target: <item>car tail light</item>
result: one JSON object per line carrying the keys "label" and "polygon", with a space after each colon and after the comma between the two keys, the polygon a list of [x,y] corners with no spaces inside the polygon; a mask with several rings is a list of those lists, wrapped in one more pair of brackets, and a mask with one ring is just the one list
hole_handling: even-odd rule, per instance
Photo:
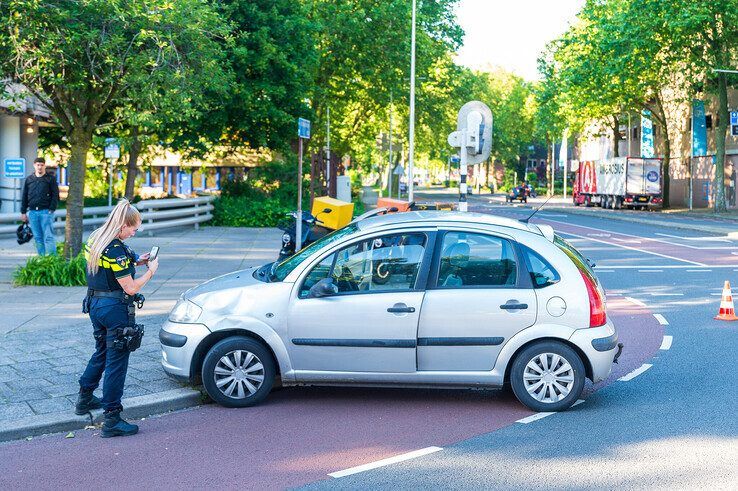
{"label": "car tail light", "polygon": [[656,197],[655,196],[652,200],[653,203],[660,203],[662,202],[662,198]]}
{"label": "car tail light", "polygon": [[625,202],[632,202],[633,200],[633,198],[631,197],[626,197],[625,200]]}
{"label": "car tail light", "polygon": [[604,325],[606,322],[606,314],[604,302],[601,294],[593,278],[586,272],[580,270],[580,273],[586,285],[590,307],[590,327],[598,327]]}

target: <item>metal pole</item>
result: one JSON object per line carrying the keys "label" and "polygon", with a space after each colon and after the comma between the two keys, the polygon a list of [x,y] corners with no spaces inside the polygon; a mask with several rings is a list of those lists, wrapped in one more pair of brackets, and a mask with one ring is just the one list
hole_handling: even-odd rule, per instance
{"label": "metal pole", "polygon": [[112,201],[113,179],[113,160],[114,159],[110,158],[109,180],[108,201],[108,206],[112,206]]}
{"label": "metal pole", "polygon": [[17,194],[19,187],[19,181],[16,177],[14,180],[14,193],[13,204],[14,212],[18,212],[17,211],[18,205],[17,207],[18,201]]}
{"label": "metal pole", "polygon": [[687,164],[689,169],[689,211],[692,211],[692,155],[694,155],[694,101],[692,101],[689,113],[689,126],[690,130],[689,135],[689,159]]}
{"label": "metal pole", "polygon": [[628,113],[628,124],[627,139],[627,143],[628,147],[626,153],[626,157],[627,159],[630,155],[631,151],[631,134],[632,130],[631,123],[631,115],[629,111]]}
{"label": "metal pole", "polygon": [[556,159],[555,154],[555,138],[552,138],[552,148],[551,171],[551,192],[550,196],[554,196],[555,192],[555,163]]}
{"label": "metal pole", "polygon": [[[467,175],[467,150],[464,143],[460,150],[460,175],[459,198],[459,211],[464,212],[468,212],[467,193],[467,185],[466,181]],[[466,129],[461,131],[461,141],[466,143]]]}
{"label": "metal pole", "polygon": [[295,253],[302,249],[302,180],[303,158],[303,139],[299,137],[299,153],[298,176],[298,193],[297,210],[295,240]]}
{"label": "metal pole", "polygon": [[415,62],[416,40],[416,0],[413,0],[412,5],[411,51],[411,72],[410,76],[411,80],[410,93],[409,149],[408,164],[408,201],[411,202],[414,198],[413,186],[414,168],[414,143],[415,121]]}
{"label": "metal pole", "polygon": [[390,100],[389,123],[389,162],[388,193],[389,198],[392,198],[392,190],[393,166],[393,162],[392,158],[393,152],[392,133],[393,125],[393,94],[391,89],[390,94]]}
{"label": "metal pole", "polygon": [[330,187],[331,171],[331,163],[330,140],[330,109],[328,106],[327,111],[327,151],[326,174],[326,181],[328,193],[327,193],[330,197],[331,185]]}

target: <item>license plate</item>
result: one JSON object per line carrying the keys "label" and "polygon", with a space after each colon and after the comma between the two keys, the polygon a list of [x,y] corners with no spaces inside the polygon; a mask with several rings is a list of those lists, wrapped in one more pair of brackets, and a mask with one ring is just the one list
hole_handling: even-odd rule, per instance
{"label": "license plate", "polygon": [[646,197],[639,197],[638,200],[640,202],[647,202],[648,200],[648,198]]}

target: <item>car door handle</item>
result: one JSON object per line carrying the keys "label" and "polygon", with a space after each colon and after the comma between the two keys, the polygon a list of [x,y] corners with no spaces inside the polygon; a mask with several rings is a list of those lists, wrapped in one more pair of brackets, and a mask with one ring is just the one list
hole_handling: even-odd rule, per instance
{"label": "car door handle", "polygon": [[395,306],[387,308],[387,312],[392,313],[412,313],[416,312],[414,307],[400,306]]}
{"label": "car door handle", "polygon": [[520,303],[511,301],[508,301],[506,304],[500,305],[500,308],[506,310],[523,310],[528,309],[528,305],[524,303]]}

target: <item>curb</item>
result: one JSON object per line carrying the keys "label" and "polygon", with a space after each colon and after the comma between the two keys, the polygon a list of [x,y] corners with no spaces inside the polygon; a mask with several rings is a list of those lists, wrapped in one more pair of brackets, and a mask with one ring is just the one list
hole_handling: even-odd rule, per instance
{"label": "curb", "polygon": [[[78,416],[73,413],[73,407],[70,406],[70,413],[59,413],[35,416],[9,422],[0,422],[0,442],[12,441],[45,434],[62,432],[82,429],[91,424],[102,422],[103,410],[96,410],[87,415]],[[202,403],[201,391],[185,388],[180,388],[158,393],[122,399],[124,417],[131,419],[136,419],[155,414],[178,410],[199,405]]]}

